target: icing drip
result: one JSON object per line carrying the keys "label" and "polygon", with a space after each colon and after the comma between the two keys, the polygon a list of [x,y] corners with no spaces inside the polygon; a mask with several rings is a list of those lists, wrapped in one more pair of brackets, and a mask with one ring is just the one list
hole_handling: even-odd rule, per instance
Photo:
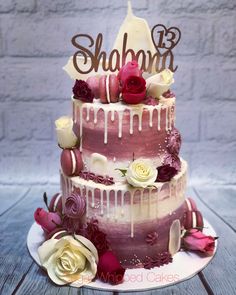
{"label": "icing drip", "polygon": [[161,108],[158,108],[158,132],[160,130],[160,126],[161,116]]}
{"label": "icing drip", "polygon": [[141,190],[140,193],[140,210],[142,213],[143,202],[143,198],[144,190]]}
{"label": "icing drip", "polygon": [[122,126],[123,112],[119,113],[118,112],[119,122],[118,137],[121,138],[122,136]]}
{"label": "icing drip", "polygon": [[121,214],[123,217],[124,213],[124,196],[125,192],[121,191]]}
{"label": "icing drip", "polygon": [[130,113],[130,134],[133,134],[133,112],[131,108]]}
{"label": "icing drip", "polygon": [[93,209],[95,206],[94,192],[96,190],[92,189],[91,188],[92,202],[92,204],[91,205]]}
{"label": "icing drip", "polygon": [[109,189],[106,193],[106,197],[107,207],[107,219],[109,219],[110,215],[109,216],[110,212],[109,214],[110,206],[109,199],[110,195],[110,191]]}
{"label": "icing drip", "polygon": [[105,191],[103,190],[104,191],[100,191],[100,200],[101,212],[102,217],[104,213],[103,208],[103,195]]}
{"label": "icing drip", "polygon": [[83,125],[82,127],[83,121],[83,108],[81,105],[80,110],[80,152],[82,152],[82,146],[83,136],[82,131],[83,133],[83,127],[82,129]]}
{"label": "icing drip", "polygon": [[153,113],[154,109],[150,109],[149,112],[149,126],[152,127],[153,125]]}
{"label": "icing drip", "polygon": [[86,121],[89,121],[90,117],[90,107],[91,106],[87,105],[87,110],[86,114],[87,112]]}
{"label": "icing drip", "polygon": [[149,189],[148,192],[148,202],[149,216],[151,216],[151,189]]}
{"label": "icing drip", "polygon": [[169,113],[168,115],[169,111],[168,113],[169,109],[170,108],[166,107],[166,131],[168,131],[168,126],[169,128],[168,123],[168,119]]}
{"label": "icing drip", "polygon": [[104,144],[107,144],[107,135],[108,121],[108,112],[110,111],[104,110]]}
{"label": "icing drip", "polygon": [[111,111],[111,121],[113,122],[115,119],[115,110],[113,108]]}
{"label": "icing drip", "polygon": [[130,211],[130,215],[131,219],[130,217],[131,227],[131,238],[135,237],[134,236],[134,226],[133,215],[133,211],[134,207],[133,205],[134,191],[131,191],[131,201],[130,199],[131,204],[130,204],[131,206]]}
{"label": "icing drip", "polygon": [[97,124],[97,117],[98,109],[95,109],[94,107],[94,124]]}
{"label": "icing drip", "polygon": [[115,220],[117,221],[118,216],[117,215],[117,193],[119,192],[115,191],[114,190],[115,198]]}

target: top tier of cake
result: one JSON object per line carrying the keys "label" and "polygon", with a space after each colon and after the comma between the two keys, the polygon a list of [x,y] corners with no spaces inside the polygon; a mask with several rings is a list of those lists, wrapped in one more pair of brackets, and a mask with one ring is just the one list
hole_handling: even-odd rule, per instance
{"label": "top tier of cake", "polygon": [[98,99],[91,103],[84,103],[79,100],[72,99],[73,103],[73,112],[74,130],[77,136],[80,140],[80,147],[84,164],[87,171],[113,177],[115,181],[122,181],[121,173],[117,169],[126,168],[135,158],[142,158],[151,160],[156,167],[161,165],[165,156],[168,154],[168,138],[171,131],[174,127],[175,119],[175,98],[162,98],[158,105],[149,105],[145,104],[129,105],[119,102],[112,104],[102,104]]}

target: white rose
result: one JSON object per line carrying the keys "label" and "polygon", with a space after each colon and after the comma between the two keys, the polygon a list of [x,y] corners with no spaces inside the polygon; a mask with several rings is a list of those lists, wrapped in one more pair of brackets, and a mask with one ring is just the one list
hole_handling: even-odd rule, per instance
{"label": "white rose", "polygon": [[126,174],[126,178],[129,184],[130,184],[135,187],[141,187],[145,188],[154,184],[156,180],[157,176],[157,171],[156,167],[154,167],[150,161],[142,159],[138,159],[134,161],[133,161],[128,168]]}
{"label": "white rose", "polygon": [[41,264],[47,271],[50,278],[53,282],[59,285],[63,285],[68,284],[74,282],[73,286],[79,287],[90,282],[95,277],[97,270],[98,254],[96,249],[94,245],[89,240],[84,237],[79,235],[75,235],[75,238],[71,236],[65,236],[60,239],[55,239],[56,234],[52,238],[46,241],[38,248],[38,252]]}
{"label": "white rose", "polygon": [[76,146],[77,140],[77,138],[73,131],[73,121],[71,117],[70,117],[65,116],[61,117],[55,121],[57,137],[59,146],[62,148],[71,148],[75,146]]}
{"label": "white rose", "polygon": [[170,89],[170,86],[174,83],[173,74],[169,69],[166,69],[161,72],[153,76],[149,77],[146,81],[147,95],[158,98],[165,92],[169,89]]}

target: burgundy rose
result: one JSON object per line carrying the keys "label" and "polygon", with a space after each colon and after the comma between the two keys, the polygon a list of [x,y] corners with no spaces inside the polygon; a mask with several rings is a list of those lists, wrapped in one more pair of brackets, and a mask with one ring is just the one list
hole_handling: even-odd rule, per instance
{"label": "burgundy rose", "polygon": [[74,192],[66,199],[65,206],[65,215],[70,218],[79,219],[85,214],[86,208],[86,202],[85,198],[79,195],[78,193]]}
{"label": "burgundy rose", "polygon": [[168,149],[171,154],[176,154],[178,155],[179,153],[182,141],[180,133],[175,127],[170,133],[168,139],[168,146],[167,144]]}
{"label": "burgundy rose", "polygon": [[158,172],[157,178],[156,181],[161,182],[166,182],[171,180],[177,173],[178,172],[175,167],[173,167],[169,165],[165,165],[161,166],[157,168]]}
{"label": "burgundy rose", "polygon": [[182,239],[182,244],[184,248],[184,249],[189,250],[195,251],[199,251],[207,255],[213,255],[215,247],[215,240],[217,239],[216,237],[208,236],[207,236],[197,229],[192,229],[188,231],[187,231]]}
{"label": "burgundy rose", "polygon": [[155,106],[159,104],[159,101],[155,98],[151,96],[147,96],[149,97],[146,97],[145,101],[144,99],[144,104],[149,105]]}
{"label": "burgundy rose", "polygon": [[174,98],[175,96],[175,94],[170,90],[168,90],[161,95],[165,98]]}
{"label": "burgundy rose", "polygon": [[129,104],[137,104],[144,100],[146,93],[146,82],[144,78],[135,76],[129,76],[125,81],[122,89],[122,93],[123,101]]}
{"label": "burgundy rose", "polygon": [[97,249],[100,256],[102,254],[109,249],[109,245],[107,239],[107,237],[105,233],[99,230],[100,231],[95,232],[90,238],[90,239]]}
{"label": "burgundy rose", "polygon": [[106,251],[101,257],[100,255],[99,261],[97,267],[97,275],[99,279],[103,281],[114,285],[122,282],[124,277],[125,269],[121,266],[119,261],[112,251]]}
{"label": "burgundy rose", "polygon": [[173,154],[169,154],[164,158],[164,162],[163,165],[168,165],[175,168],[177,171],[178,172],[180,171],[181,167],[181,162],[178,156],[179,155]]}
{"label": "burgundy rose", "polygon": [[75,84],[74,85],[73,90],[74,98],[80,100],[84,102],[93,102],[94,95],[92,91],[89,87],[87,83],[85,81],[81,80],[76,80]]}
{"label": "burgundy rose", "polygon": [[141,77],[142,76],[142,72],[139,68],[138,62],[134,60],[130,62],[129,62],[122,67],[119,71],[118,75],[118,79],[120,80],[121,85],[123,85],[128,77],[133,76]]}
{"label": "burgundy rose", "polygon": [[61,218],[59,214],[55,212],[48,212],[46,211],[42,208],[37,208],[35,212],[34,213],[34,218],[37,224],[39,224],[42,228],[46,234],[47,234],[53,231],[58,227],[60,227],[62,222]]}

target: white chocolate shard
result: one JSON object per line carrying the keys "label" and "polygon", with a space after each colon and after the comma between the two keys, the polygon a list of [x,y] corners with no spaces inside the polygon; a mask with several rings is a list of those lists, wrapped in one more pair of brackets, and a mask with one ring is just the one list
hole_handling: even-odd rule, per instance
{"label": "white chocolate shard", "polygon": [[173,221],[170,228],[169,237],[169,252],[172,256],[178,252],[180,248],[181,238],[181,228],[180,221],[177,219]]}
{"label": "white chocolate shard", "polygon": [[[131,3],[132,2],[128,1],[128,8],[127,15],[122,24],[120,28],[114,44],[113,49],[117,49],[118,50],[120,54],[122,54],[123,42],[123,38],[125,33],[129,34],[128,35],[127,45],[126,48],[129,49],[133,49],[135,53],[140,50],[144,50],[145,54],[146,53],[148,49],[152,54],[153,56],[156,52],[156,50],[153,44],[150,29],[148,24],[146,20],[135,16],[132,11]],[[126,62],[131,61],[131,56],[129,53],[127,56]]]}

